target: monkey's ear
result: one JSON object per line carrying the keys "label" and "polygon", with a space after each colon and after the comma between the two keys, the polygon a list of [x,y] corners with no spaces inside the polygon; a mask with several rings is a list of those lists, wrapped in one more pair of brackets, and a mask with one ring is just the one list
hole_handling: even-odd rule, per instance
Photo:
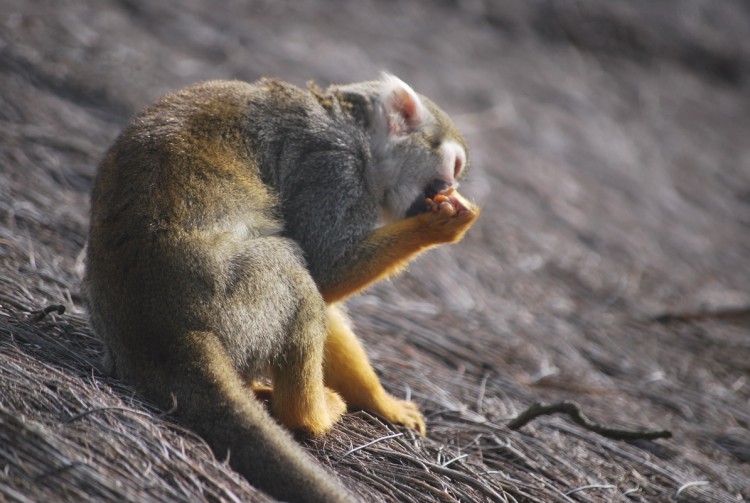
{"label": "monkey's ear", "polygon": [[403,135],[423,124],[426,117],[426,110],[419,97],[410,86],[395,76],[388,74],[384,74],[382,79],[381,100],[384,110],[389,133],[393,135]]}

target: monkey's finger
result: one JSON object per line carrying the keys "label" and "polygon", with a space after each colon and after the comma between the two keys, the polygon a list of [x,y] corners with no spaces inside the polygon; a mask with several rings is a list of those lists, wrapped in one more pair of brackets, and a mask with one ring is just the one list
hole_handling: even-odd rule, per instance
{"label": "monkey's finger", "polygon": [[425,203],[427,204],[428,210],[434,213],[437,213],[439,209],[438,206],[433,199],[429,198],[425,198]]}
{"label": "monkey's finger", "polygon": [[456,214],[450,221],[455,225],[457,229],[461,229],[466,230],[473,225],[479,216],[479,210],[475,211],[474,209],[468,209]]}
{"label": "monkey's finger", "polygon": [[456,209],[451,202],[440,202],[439,205],[439,210],[438,214],[440,217],[449,218],[456,214]]}

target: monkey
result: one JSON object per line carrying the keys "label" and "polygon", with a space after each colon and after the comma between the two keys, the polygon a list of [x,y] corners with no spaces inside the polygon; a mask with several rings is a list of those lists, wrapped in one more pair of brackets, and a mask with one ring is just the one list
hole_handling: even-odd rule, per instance
{"label": "monkey", "polygon": [[[132,385],[138,393],[167,410],[205,439],[218,458],[228,456],[230,465],[253,484],[280,500],[313,502],[351,501],[352,495],[296,444],[290,432],[318,435],[328,432],[347,410],[362,409],[425,434],[425,420],[416,405],[385,392],[342,306],[345,299],[402,270],[415,256],[438,245],[459,242],[481,212],[455,189],[470,167],[466,142],[446,113],[397,77],[385,73],[379,80],[320,88],[311,82],[306,90],[270,77],[255,82],[209,81],[169,94],[143,110],[126,126],[106,153],[94,178],[84,284],[92,329],[103,340],[105,370]],[[261,399],[270,398],[268,410]]]}

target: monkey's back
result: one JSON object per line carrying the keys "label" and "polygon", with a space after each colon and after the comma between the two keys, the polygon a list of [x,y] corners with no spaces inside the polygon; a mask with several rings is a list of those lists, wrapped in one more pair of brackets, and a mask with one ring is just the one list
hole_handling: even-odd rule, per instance
{"label": "monkey's back", "polygon": [[[180,333],[196,328],[244,334],[263,327],[269,335],[263,340],[251,340],[260,361],[276,350],[272,345],[290,314],[284,312],[288,290],[300,278],[285,278],[285,262],[302,263],[301,254],[282,237],[283,224],[279,216],[279,194],[262,179],[258,159],[248,141],[262,133],[253,128],[275,115],[274,102],[281,100],[298,101],[303,109],[307,102],[294,95],[296,88],[281,89],[272,80],[251,84],[240,82],[208,82],[171,94],[141,112],[121,134],[105,156],[94,183],[86,279],[93,328],[103,338],[108,354],[137,357],[133,348],[166,351]],[[243,270],[252,268],[256,281],[272,285],[279,282],[278,295],[266,295],[266,299],[252,298]],[[246,343],[238,351],[237,361],[255,358],[244,354]],[[117,373],[129,372],[119,364]],[[216,326],[219,322],[233,325],[228,327]],[[244,309],[231,309],[240,303]]]}

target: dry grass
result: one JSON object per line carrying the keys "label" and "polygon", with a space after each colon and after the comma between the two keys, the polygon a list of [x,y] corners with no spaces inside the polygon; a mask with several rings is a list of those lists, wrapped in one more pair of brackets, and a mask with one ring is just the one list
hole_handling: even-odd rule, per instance
{"label": "dry grass", "polygon": [[[95,369],[100,345],[88,332],[83,314],[50,315],[36,322],[22,300],[4,297],[0,306],[16,305],[12,310],[3,309],[0,325],[2,361],[0,368],[0,458],[5,467],[1,492],[12,501],[223,501],[262,500],[260,495],[212,454],[201,440],[134,396],[123,384],[103,376]],[[455,382],[442,390],[445,395],[477,397],[469,406],[453,403],[447,396],[442,407],[429,415],[431,436],[423,440],[409,431],[399,432],[367,413],[353,413],[330,435],[304,444],[367,501],[573,501],[572,494],[604,501],[655,501],[693,481],[683,469],[652,461],[639,446],[609,440],[554,419],[530,434],[511,432],[500,417],[481,399],[479,387],[447,368],[425,367],[419,360],[403,373],[397,365],[389,370],[388,382],[414,381],[414,371],[428,374],[433,382]],[[575,463],[566,462],[560,444],[576,445]],[[699,485],[691,485],[691,497],[702,494],[706,501],[720,501]],[[612,466],[619,466],[618,484],[604,483],[611,479]],[[445,360],[454,359],[454,353],[445,353]],[[427,325],[425,332],[439,329]],[[596,466],[604,471],[597,477]]]}
{"label": "dry grass", "polygon": [[[207,78],[272,74],[296,81],[357,80],[389,67],[455,113],[474,150],[474,167],[465,189],[483,206],[483,217],[461,245],[432,252],[395,282],[378,286],[349,304],[352,315],[387,389],[416,400],[427,414],[429,435],[423,439],[360,411],[346,416],[330,436],[299,440],[365,501],[722,502],[750,500],[750,344],[748,340],[750,225],[750,104],[747,99],[748,56],[744,4],[728,1],[713,12],[721,31],[703,17],[672,18],[671,11],[584,1],[571,11],[558,2],[508,2],[504,9],[414,1],[398,8],[356,1],[336,8],[308,0],[285,12],[269,5],[227,2],[221,8],[196,0],[177,3],[72,1],[67,3],[3,0],[0,11],[12,13],[0,26],[0,377],[0,501],[264,501],[264,497],[213,455],[201,440],[137,398],[126,385],[97,371],[100,344],[88,329],[79,286],[91,178],[100,155],[132,112],[166,90]],[[617,429],[669,428],[673,440],[614,441],[572,423],[567,416],[543,416],[514,432],[507,423],[533,403],[575,400],[592,421]],[[596,26],[609,26],[617,43],[602,45]],[[38,313],[49,305],[65,305],[65,312]],[[685,2],[697,13],[710,1]]]}

